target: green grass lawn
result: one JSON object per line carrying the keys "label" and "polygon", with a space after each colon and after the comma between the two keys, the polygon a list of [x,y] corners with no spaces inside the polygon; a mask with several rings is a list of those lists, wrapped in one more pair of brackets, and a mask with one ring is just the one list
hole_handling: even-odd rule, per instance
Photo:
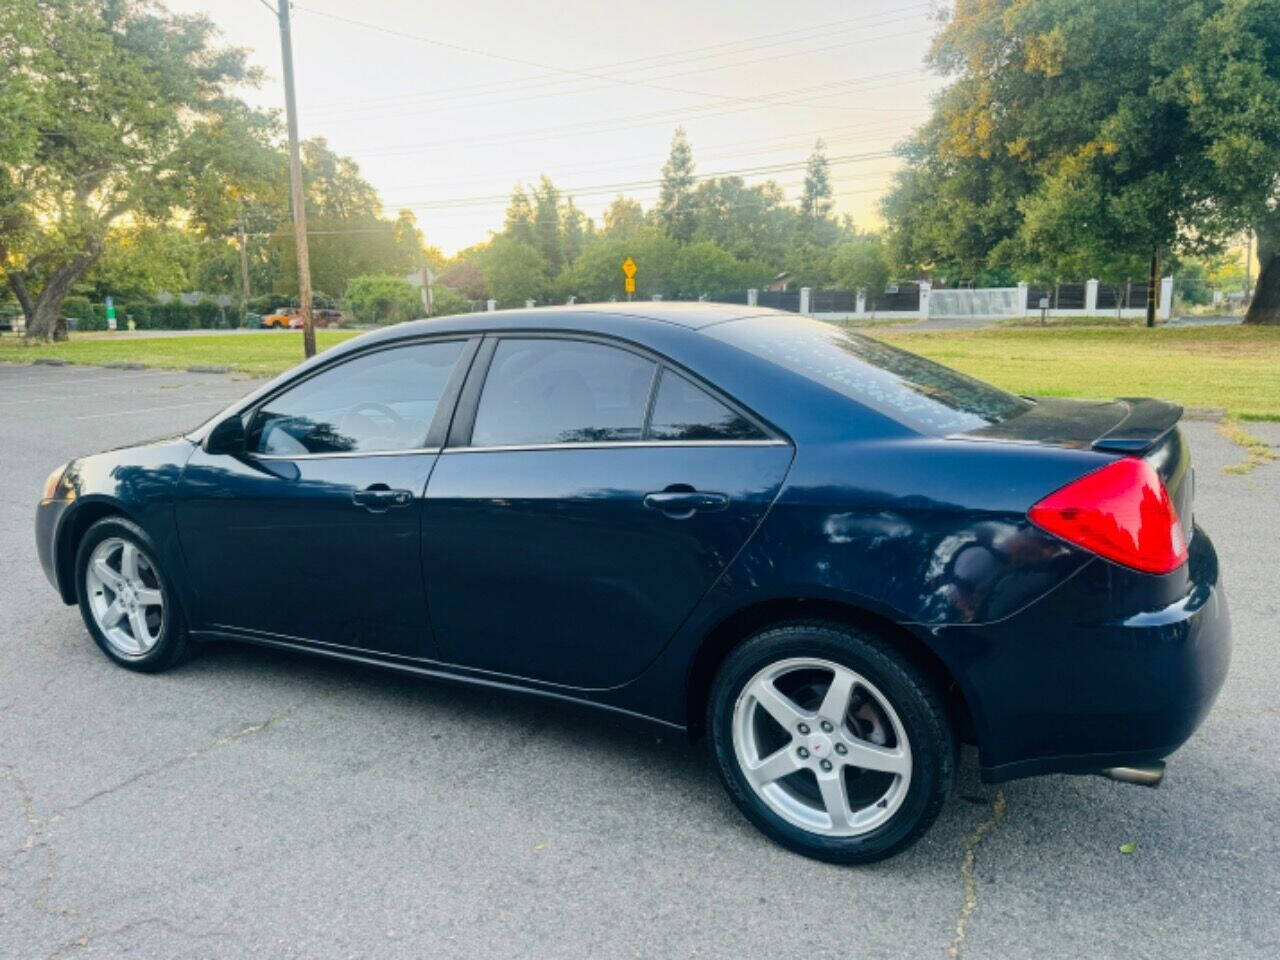
{"label": "green grass lawn", "polygon": [[[224,366],[255,376],[275,375],[303,360],[302,336],[300,331],[269,331],[252,333],[135,338],[123,338],[104,333],[73,334],[69,342],[44,345],[28,345],[18,337],[7,335],[0,337],[0,362],[32,362],[38,358],[58,358],[73,363],[101,365],[116,362],[138,362],[151,367],[183,369],[193,365]],[[354,335],[353,331],[317,331],[317,348],[322,350]]]}
{"label": "green grass lawn", "polygon": [[876,336],[1017,393],[1092,398],[1123,396],[1153,396],[1173,400],[1189,407],[1223,407],[1231,414],[1247,419],[1280,419],[1280,328],[1221,326],[1193,328],[1112,327],[1108,328],[1069,327],[1040,329],[999,327],[982,330],[927,333],[877,331]]}
{"label": "green grass lawn", "polygon": [[[1096,398],[1135,395],[1167,398],[1191,407],[1220,407],[1244,419],[1280,419],[1280,328],[1230,327],[1170,328],[1070,326],[1044,329],[996,327],[984,330],[919,333],[877,330],[875,335],[1017,393]],[[282,372],[302,359],[300,332],[221,334],[113,340],[111,334],[79,334],[67,343],[29,347],[8,334],[0,339],[0,362],[30,362],[39,357],[56,357],[75,363],[140,362],[152,367],[183,368],[192,365],[224,365],[255,376]],[[320,350],[354,334],[345,331],[318,331]]]}

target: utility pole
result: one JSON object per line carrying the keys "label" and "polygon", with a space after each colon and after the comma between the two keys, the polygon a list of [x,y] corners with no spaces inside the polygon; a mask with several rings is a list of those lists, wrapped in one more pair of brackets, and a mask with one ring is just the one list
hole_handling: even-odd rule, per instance
{"label": "utility pole", "polygon": [[247,239],[243,207],[241,203],[238,220],[239,256],[242,286],[241,322],[243,322],[248,309],[248,302],[251,295],[247,251]]}
{"label": "utility pole", "polygon": [[426,318],[432,317],[433,312],[433,292],[432,287],[435,277],[428,264],[424,261],[420,269],[420,273],[422,285],[421,290],[421,296]]}
{"label": "utility pole", "polygon": [[1150,263],[1146,310],[1146,327],[1155,327],[1156,310],[1159,286],[1159,249],[1155,248],[1152,253]]}
{"label": "utility pole", "polygon": [[316,351],[313,317],[305,207],[295,96],[289,9],[289,0],[277,0],[285,91],[290,161],[291,194],[295,235],[299,290],[299,308],[304,321],[303,332],[305,357],[311,358]]}

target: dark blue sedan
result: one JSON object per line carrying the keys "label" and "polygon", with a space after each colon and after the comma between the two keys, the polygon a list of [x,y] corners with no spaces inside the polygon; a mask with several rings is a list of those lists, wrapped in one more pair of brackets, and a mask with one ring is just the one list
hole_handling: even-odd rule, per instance
{"label": "dark blue sedan", "polygon": [[235,639],[590,704],[705,736],[730,797],[764,833],[797,852],[834,862],[870,862],[903,849],[929,828],[951,787],[959,742],[975,742],[987,782],[1049,772],[1100,773],[1151,784],[1206,714],[1227,673],[1230,629],[1213,545],[1192,520],[1193,475],[1176,405],[1146,399],[1091,402],[1017,397],[870,338],[774,311],[690,304],[641,304],[480,314],[403,324],[350,340],[286,373],[186,436],[80,458],[51,473],[36,518],[40,561],[66,604],[79,604],[90,634],[109,658],[135,671],[169,668],[203,639]]}

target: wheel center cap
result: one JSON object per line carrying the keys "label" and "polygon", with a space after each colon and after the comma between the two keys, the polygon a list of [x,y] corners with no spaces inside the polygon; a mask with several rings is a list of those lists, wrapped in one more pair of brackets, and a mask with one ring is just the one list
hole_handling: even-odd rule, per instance
{"label": "wheel center cap", "polygon": [[813,757],[817,759],[828,759],[833,749],[832,741],[825,733],[814,731],[803,738],[804,743]]}

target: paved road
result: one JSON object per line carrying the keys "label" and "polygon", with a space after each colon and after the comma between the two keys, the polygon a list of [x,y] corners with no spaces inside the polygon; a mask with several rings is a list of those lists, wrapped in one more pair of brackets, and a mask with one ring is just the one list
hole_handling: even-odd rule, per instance
{"label": "paved road", "polygon": [[[1280,724],[1276,545],[1280,540],[1280,462],[1237,477],[1219,468],[1242,457],[1207,423],[1188,424],[1199,469],[1198,517],[1214,533],[1226,566],[1237,637],[1233,672],[1219,704],[1197,736],[1174,757],[1165,786],[1156,792],[1093,778],[1052,777],[991,788],[978,783],[970,760],[938,824],[919,846],[891,862],[864,869],[833,868],[786,854],[749,828],[723,796],[701,748],[614,720],[540,702],[407,679],[258,649],[220,646],[171,674],[147,678],[115,668],[90,644],[76,611],[59,604],[38,569],[31,533],[34,498],[48,469],[75,454],[186,428],[251,385],[215,375],[0,366],[0,842],[0,957],[421,958],[948,957],[1274,957],[1280,954]],[[1258,425],[1255,431],[1280,445],[1280,425]]]}

